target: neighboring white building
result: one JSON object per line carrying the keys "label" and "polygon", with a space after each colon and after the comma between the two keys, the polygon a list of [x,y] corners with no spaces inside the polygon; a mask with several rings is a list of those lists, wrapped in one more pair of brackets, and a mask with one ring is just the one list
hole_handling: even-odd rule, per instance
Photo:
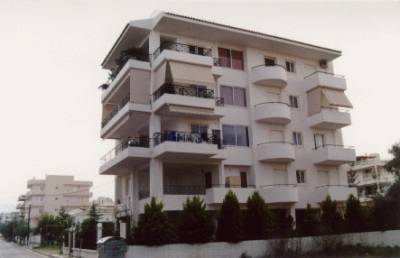
{"label": "neighboring white building", "polygon": [[[98,197],[97,199],[93,201],[96,205],[96,209],[98,213],[100,216],[100,221],[98,222],[115,222],[115,218],[114,213],[115,209],[115,205],[112,199],[107,197]],[[75,225],[82,223],[87,217],[88,219],[88,215],[90,208],[90,206],[85,209],[80,208],[71,210],[67,213],[72,216]]]}
{"label": "neighboring white building", "polygon": [[26,221],[29,216],[29,206],[30,208],[30,225],[32,228],[36,228],[39,217],[44,213],[56,215],[62,207],[67,211],[78,208],[86,209],[90,205],[89,200],[91,196],[90,189],[93,183],[89,181],[76,181],[73,176],[51,175],[47,175],[45,179],[34,179],[28,180],[27,186],[29,190],[25,195],[20,196],[19,200],[23,201],[24,217]]}
{"label": "neighboring white building", "polygon": [[7,213],[0,213],[0,224],[5,224],[10,222],[14,220],[17,220],[20,216],[19,212],[9,212]]}
{"label": "neighboring white building", "polygon": [[102,139],[116,139],[116,146],[101,159],[100,175],[116,175],[115,197],[117,204],[117,216],[135,221],[152,195],[163,202],[167,212],[180,211],[187,196],[200,195],[210,210],[218,209],[227,191],[232,190],[243,206],[254,191],[259,191],[272,209],[283,209],[292,214],[301,213],[309,202],[314,208],[329,195],[342,204],[351,193],[356,194],[356,189],[348,187],[345,164],[355,160],[355,149],[344,146],[341,129],[351,124],[350,114],[345,109],[353,107],[345,95],[346,83],[345,77],[334,74],[332,61],[342,55],[339,51],[252,31],[169,13],[161,13],[153,18],[129,22],[102,63],[104,69],[112,70],[113,80],[103,86],[102,104],[103,108],[101,135]]}
{"label": "neighboring white building", "polygon": [[358,194],[360,201],[365,202],[371,201],[373,196],[380,194],[384,194],[388,189],[395,181],[396,179],[395,175],[385,170],[384,166],[387,161],[381,160],[379,154],[368,154],[370,155],[357,156],[356,160],[349,168],[348,175],[349,179],[349,183],[357,187]]}

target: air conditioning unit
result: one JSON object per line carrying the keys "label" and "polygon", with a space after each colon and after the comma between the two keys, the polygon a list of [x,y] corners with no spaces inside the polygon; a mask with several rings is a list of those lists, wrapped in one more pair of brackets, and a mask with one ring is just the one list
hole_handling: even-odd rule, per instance
{"label": "air conditioning unit", "polygon": [[327,60],[324,59],[319,61],[319,66],[324,69],[326,69],[328,67]]}

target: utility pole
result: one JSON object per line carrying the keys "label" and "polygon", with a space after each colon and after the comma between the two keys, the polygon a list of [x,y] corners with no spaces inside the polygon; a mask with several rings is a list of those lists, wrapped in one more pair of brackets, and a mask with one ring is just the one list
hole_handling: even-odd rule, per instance
{"label": "utility pole", "polygon": [[31,203],[28,208],[28,221],[27,225],[28,229],[27,240],[27,246],[29,246],[30,230],[30,221],[31,217],[30,219],[31,211]]}

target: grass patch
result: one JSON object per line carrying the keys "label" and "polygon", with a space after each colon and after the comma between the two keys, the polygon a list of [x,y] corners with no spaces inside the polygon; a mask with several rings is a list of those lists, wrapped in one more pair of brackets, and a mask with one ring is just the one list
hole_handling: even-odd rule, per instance
{"label": "grass patch", "polygon": [[53,254],[59,254],[60,252],[60,248],[57,246],[39,246],[32,248],[37,251],[42,252]]}

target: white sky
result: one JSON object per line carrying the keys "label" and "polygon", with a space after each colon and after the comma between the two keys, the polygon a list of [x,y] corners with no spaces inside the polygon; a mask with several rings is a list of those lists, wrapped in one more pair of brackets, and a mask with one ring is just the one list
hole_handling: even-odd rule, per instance
{"label": "white sky", "polygon": [[26,181],[33,177],[42,178],[47,174],[73,174],[77,179],[94,181],[94,196],[113,196],[113,176],[98,176],[99,158],[112,147],[112,141],[102,141],[99,136],[101,111],[100,98],[101,92],[96,88],[107,79],[108,72],[101,69],[100,63],[129,20],[147,18],[156,10],[165,10],[267,33],[336,49],[343,50],[343,57],[335,61],[336,73],[346,75],[348,86],[347,94],[355,107],[352,113],[353,126],[344,129],[345,144],[356,146],[357,154],[377,152],[386,157],[388,147],[400,139],[399,104],[400,16],[400,2],[372,2],[366,3],[322,2],[212,1],[159,1],[89,0],[0,0],[0,97],[0,165],[2,177],[0,181],[0,212],[15,210],[18,195],[26,192]]}

